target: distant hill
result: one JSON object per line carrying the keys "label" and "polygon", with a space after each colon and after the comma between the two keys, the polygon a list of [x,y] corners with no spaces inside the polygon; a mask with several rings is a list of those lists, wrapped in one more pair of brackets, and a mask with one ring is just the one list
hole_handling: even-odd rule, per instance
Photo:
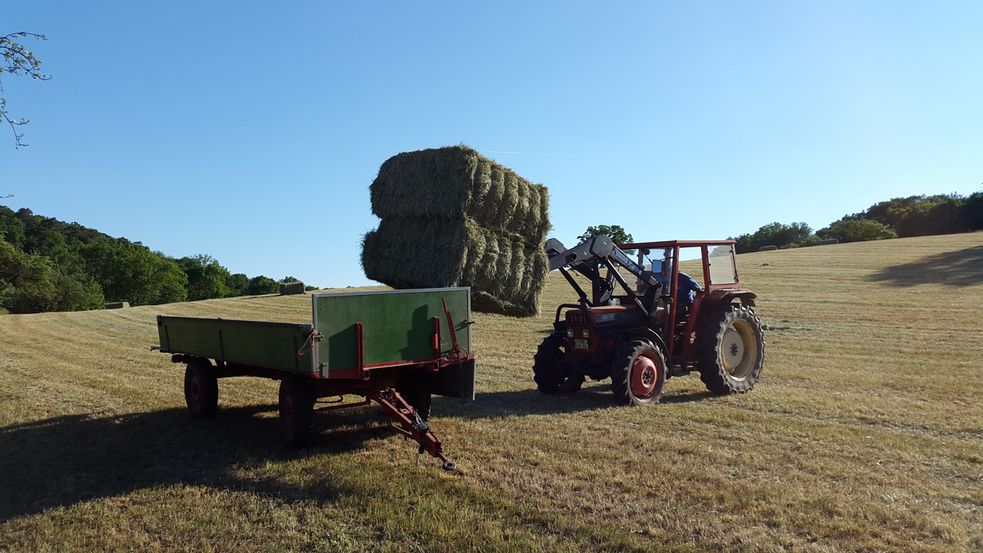
{"label": "distant hill", "polygon": [[742,253],[759,251],[762,247],[771,248],[805,247],[837,242],[842,243],[867,241],[893,238],[962,233],[983,230],[983,190],[964,197],[957,194],[901,197],[879,202],[860,212],[846,215],[814,233],[807,223],[801,222],[786,224],[776,222],[760,227],[755,233],[736,236],[737,252]]}
{"label": "distant hill", "polygon": [[14,210],[0,205],[0,309],[15,313],[100,309],[108,302],[128,302],[132,305],[157,304],[226,297],[272,293],[278,291],[279,282],[267,276],[249,277],[242,273],[233,274],[209,255],[198,255],[176,259],[150,249],[139,242],[114,237],[76,223],[67,223],[54,218],[36,215],[29,209]]}

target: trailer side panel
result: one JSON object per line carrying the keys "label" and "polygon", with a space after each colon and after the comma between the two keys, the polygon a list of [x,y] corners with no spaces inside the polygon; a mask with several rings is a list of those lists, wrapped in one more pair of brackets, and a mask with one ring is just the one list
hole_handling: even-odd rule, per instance
{"label": "trailer side panel", "polygon": [[432,343],[435,316],[440,321],[441,351],[446,353],[451,347],[451,335],[447,325],[441,299],[445,301],[452,314],[458,343],[466,350],[470,349],[470,329],[466,323],[470,316],[470,296],[468,288],[446,288],[440,289],[330,294],[318,294],[313,297],[314,323],[323,337],[318,346],[318,359],[329,376],[331,371],[351,369],[356,366],[356,323],[362,323],[363,330],[364,364],[369,365],[434,359]]}
{"label": "trailer side panel", "polygon": [[312,326],[305,324],[277,323],[206,318],[158,316],[158,329],[162,352],[177,353],[254,366],[300,373],[312,373],[314,369],[311,339]]}

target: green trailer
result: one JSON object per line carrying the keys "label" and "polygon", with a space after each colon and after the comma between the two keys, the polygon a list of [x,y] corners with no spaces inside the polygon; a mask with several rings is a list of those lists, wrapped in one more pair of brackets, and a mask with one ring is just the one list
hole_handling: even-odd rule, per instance
{"label": "green trailer", "polygon": [[[165,316],[157,316],[160,345],[154,348],[170,354],[173,362],[186,364],[184,390],[188,410],[196,417],[209,417],[217,411],[218,379],[239,376],[252,376],[280,380],[279,413],[284,440],[291,445],[306,446],[312,438],[314,411],[378,403],[398,421],[397,430],[418,442],[421,449],[442,460],[446,469],[453,468],[428,424],[432,393],[472,401],[475,393],[475,357],[471,349],[470,290],[466,287],[410,290],[312,294],[312,322],[308,324]],[[362,402],[341,402],[346,395],[362,396]],[[340,398],[324,405],[321,398]]]}

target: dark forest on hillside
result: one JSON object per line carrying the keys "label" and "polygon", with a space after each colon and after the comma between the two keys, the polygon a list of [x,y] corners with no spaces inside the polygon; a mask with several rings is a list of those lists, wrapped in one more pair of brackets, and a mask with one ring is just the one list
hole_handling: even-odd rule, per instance
{"label": "dark forest on hillside", "polygon": [[232,273],[209,255],[196,255],[176,259],[154,251],[140,243],[113,237],[84,226],[34,214],[28,209],[13,210],[0,205],[0,308],[15,313],[99,309],[109,302],[128,302],[133,306],[279,292],[280,282],[264,275],[252,277],[239,273]]}

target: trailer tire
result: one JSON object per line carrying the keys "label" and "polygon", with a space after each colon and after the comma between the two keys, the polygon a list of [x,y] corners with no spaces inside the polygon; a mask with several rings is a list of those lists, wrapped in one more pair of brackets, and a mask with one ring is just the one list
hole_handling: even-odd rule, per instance
{"label": "trailer tire", "polygon": [[611,388],[614,393],[616,402],[622,405],[647,405],[659,402],[663,393],[663,389],[667,374],[665,358],[661,350],[649,341],[637,339],[622,343],[613,359]]}
{"label": "trailer tire", "polygon": [[218,390],[216,370],[209,360],[202,358],[194,358],[187,363],[184,380],[184,391],[187,407],[192,416],[198,418],[205,418],[213,416],[217,410]]}
{"label": "trailer tire", "polygon": [[752,389],[758,379],[763,368],[765,344],[761,322],[750,307],[740,304],[729,304],[712,313],[702,322],[697,335],[698,365],[702,380],[710,392],[717,395],[746,392]]}
{"label": "trailer tire", "polygon": [[413,372],[404,377],[397,386],[397,391],[409,405],[415,409],[422,420],[426,421],[430,418],[432,404],[431,381],[431,373]]}
{"label": "trailer tire", "polygon": [[582,386],[585,379],[583,375],[576,372],[565,360],[564,344],[565,340],[563,334],[555,333],[546,337],[540,345],[534,358],[534,379],[540,392],[547,394],[570,393],[578,391]]}
{"label": "trailer tire", "polygon": [[303,447],[310,443],[313,432],[313,421],[315,398],[313,387],[309,381],[302,377],[289,377],[281,380],[279,391],[279,414],[282,436],[285,443],[290,446],[297,447]]}

